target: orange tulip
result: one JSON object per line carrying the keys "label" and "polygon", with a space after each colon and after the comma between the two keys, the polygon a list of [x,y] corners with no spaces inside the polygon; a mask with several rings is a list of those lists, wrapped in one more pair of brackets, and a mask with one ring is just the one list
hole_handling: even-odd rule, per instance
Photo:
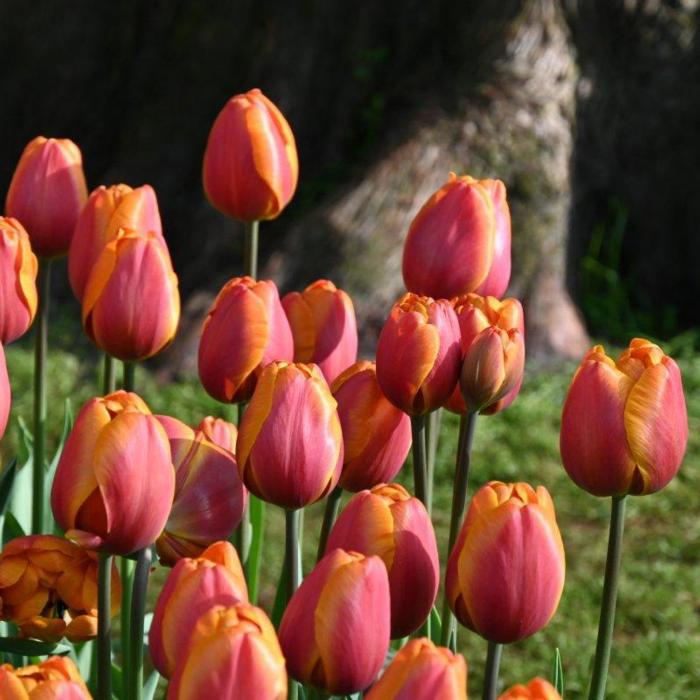
{"label": "orange tulip", "polygon": [[203,418],[197,429],[202,431],[206,438],[215,444],[233,454],[235,454],[238,430],[236,425],[223,419],[210,416]]}
{"label": "orange tulip", "polygon": [[0,342],[0,440],[4,435],[10,414],[11,404],[11,389],[8,376],[4,351]]}
{"label": "orange tulip", "polygon": [[24,334],[32,323],[37,310],[38,298],[36,284],[38,265],[37,259],[31,249],[29,238],[25,230],[17,220],[9,217],[0,217],[0,343],[5,344],[12,342]]}
{"label": "orange tulip", "polygon": [[534,678],[526,686],[519,684],[512,687],[504,693],[499,696],[499,700],[562,700],[561,696],[554,687],[547,681],[541,678]]}
{"label": "orange tulip", "polygon": [[453,653],[445,647],[437,647],[428,638],[412,639],[400,649],[379,680],[365,696],[366,700],[404,700],[467,700],[467,665],[463,656]]}
{"label": "orange tulip", "polygon": [[284,659],[272,624],[262,610],[249,604],[241,602],[228,607],[217,605],[199,618],[190,637],[187,651],[177,662],[167,694],[168,700],[201,700],[205,698],[254,698],[258,700],[285,700],[287,696],[287,676]]}
{"label": "orange tulip", "polygon": [[128,185],[120,184],[108,187],[100,186],[91,193],[78,219],[71,242],[68,259],[68,270],[71,287],[77,299],[81,301],[91,271],[103,248],[118,235],[120,229],[144,231],[154,231],[162,240],[162,226],[155,192],[148,184],[132,190]]}
{"label": "orange tulip", "polygon": [[[48,641],[57,641],[65,636],[72,641],[81,641],[93,638],[97,635],[97,583],[98,565],[97,556],[62,538],[49,535],[37,535],[17,538],[7,543],[0,554],[0,588],[1,618],[16,623],[23,637],[32,637]],[[111,615],[118,613],[121,587],[117,568],[112,567]]]}
{"label": "orange tulip", "polygon": [[250,221],[276,218],[291,200],[296,188],[298,177],[298,161],[294,136],[288,123],[277,107],[256,88],[246,93],[237,95],[228,101],[217,117],[210,132],[204,157],[203,176],[205,193],[213,206],[226,215],[244,221]]}
{"label": "orange tulip", "polygon": [[448,562],[446,577],[446,593],[452,610],[460,622],[491,642],[510,643],[529,637],[546,625],[555,613],[563,590],[565,569],[564,551],[552,501],[546,489],[541,486],[536,490],[524,483],[509,484],[490,482],[481,488],[473,498],[464,523]]}
{"label": "orange tulip", "polygon": [[15,669],[7,663],[0,668],[0,699],[5,700],[93,700],[73,661],[65,656],[53,656],[39,663]]}
{"label": "orange tulip", "polygon": [[563,409],[560,443],[561,456],[565,469],[576,484],[598,497],[629,494],[644,495],[658,491],[668,484],[679,470],[686,449],[688,436],[688,419],[680,371],[676,363],[656,345],[644,339],[634,339],[616,362],[606,355],[603,346],[596,346],[586,354],[573,379]]}
{"label": "orange tulip", "polygon": [[259,375],[263,367],[273,361],[292,361],[294,354],[292,333],[280,301],[276,285],[270,280],[256,281],[250,277],[238,277],[230,280],[224,285],[211,307],[205,320],[200,341],[198,360],[200,380],[208,393],[219,401],[233,403],[249,400],[253,393]]}
{"label": "orange tulip", "polygon": [[97,549],[125,556],[152,544],[164,528],[172,506],[175,488],[175,475],[166,431],[137,394],[118,391],[104,397],[91,399],[83,406],[67,439],[57,467],[51,494],[51,503],[54,517],[69,538],[90,549]]}
{"label": "orange tulip", "polygon": [[294,358],[296,362],[314,363],[319,366],[329,384],[342,372],[357,360],[358,337],[355,314],[352,300],[343,290],[337,289],[333,283],[327,280],[318,280],[306,288],[302,293],[292,292],[283,297],[282,304],[290,324],[294,339]]}
{"label": "orange tulip", "polygon": [[91,270],[82,299],[82,317],[85,331],[95,344],[109,354],[121,360],[130,361],[144,360],[160,352],[174,339],[180,315],[180,301],[177,278],[172,268],[169,255],[159,235],[154,232],[141,232],[122,229],[103,249]]}
{"label": "orange tulip", "polygon": [[42,257],[53,257],[67,253],[78,217],[87,199],[87,192],[80,150],[71,140],[47,138],[39,136],[32,140],[25,148],[15,171],[8,190],[5,209],[8,216],[18,219],[28,232],[33,250]]}

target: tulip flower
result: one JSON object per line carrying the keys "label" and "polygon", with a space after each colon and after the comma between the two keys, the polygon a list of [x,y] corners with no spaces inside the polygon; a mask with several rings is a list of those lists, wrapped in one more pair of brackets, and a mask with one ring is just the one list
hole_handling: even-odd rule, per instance
{"label": "tulip flower", "polygon": [[36,283],[38,264],[37,259],[31,249],[29,237],[18,220],[7,217],[0,217],[0,343],[7,344],[22,336],[28,329],[36,314],[38,302]]}
{"label": "tulip flower", "polygon": [[177,278],[172,268],[168,252],[158,234],[154,232],[141,232],[121,229],[113,240],[104,247],[91,270],[82,299],[82,318],[85,331],[95,344],[109,354],[124,361],[144,360],[160,352],[174,339],[180,315],[180,301]]}
{"label": "tulip flower", "polygon": [[336,408],[336,402],[316,365],[292,364],[273,361],[262,371],[256,389],[240,424],[237,447],[238,467],[245,486],[257,497],[288,509],[298,509],[329,495],[338,482],[343,460],[342,432]]}
{"label": "tulip flower", "polygon": [[163,530],[172,506],[175,488],[175,475],[166,431],[140,398],[132,393],[118,391],[104,397],[91,399],[82,408],[67,439],[56,470],[51,496],[51,505],[55,519],[69,538],[86,547],[124,556],[150,545]]}
{"label": "tulip flower", "polygon": [[203,170],[204,189],[208,199],[215,208],[233,218],[246,222],[276,218],[287,205],[295,192],[298,178],[298,160],[294,136],[288,123],[277,107],[256,88],[246,93],[237,95],[228,101],[217,117],[210,132],[204,157]]}
{"label": "tulip flower", "polygon": [[377,380],[375,364],[371,362],[357,362],[336,378],[331,387],[332,393],[337,402],[344,443],[344,462],[339,484],[343,488],[354,492],[392,481],[403,465],[411,445],[411,425],[408,416],[392,404],[383,394]]}
{"label": "tulip flower", "polygon": [[499,700],[562,700],[560,695],[554,687],[547,680],[540,678],[534,678],[526,685],[519,684],[514,686],[499,696]]}
{"label": "tulip flower", "polygon": [[271,281],[256,281],[249,277],[236,278],[230,280],[224,285],[211,307],[205,320],[200,341],[198,360],[200,379],[206,391],[217,400],[228,403],[247,401],[251,398],[259,375],[263,367],[273,361],[292,361],[294,354],[294,348],[291,330],[280,301],[276,285]]}
{"label": "tulip flower", "polygon": [[71,287],[77,299],[81,301],[92,268],[106,245],[117,237],[120,229],[143,231],[153,231],[162,241],[162,226],[155,192],[150,186],[146,185],[133,189],[127,185],[120,184],[108,187],[100,186],[91,193],[78,219],[71,242],[68,258],[68,271]]}
{"label": "tulip flower", "polygon": [[0,342],[0,440],[4,435],[9,417],[11,405],[11,389],[8,376],[4,351]]}
{"label": "tulip flower", "polygon": [[254,698],[258,700],[285,700],[287,696],[287,677],[285,663],[275,631],[269,619],[262,610],[249,604],[242,602],[228,607],[220,605],[213,607],[199,618],[190,637],[187,651],[178,661],[167,694],[167,700],[200,700],[204,698]]}
{"label": "tulip flower", "polygon": [[223,419],[210,416],[206,416],[197,427],[202,432],[206,438],[215,444],[233,454],[235,453],[238,431],[236,425]]}
{"label": "tulip flower", "polygon": [[372,489],[360,492],[351,499],[343,510],[330,533],[326,552],[339,548],[380,557],[386,565],[391,595],[391,637],[395,639],[410,635],[425,621],[436,599],[440,577],[436,538],[429,515],[424,505],[398,484],[380,484]]}
{"label": "tulip flower", "polygon": [[390,624],[390,600],[389,585],[385,566],[380,558],[337,549],[326,555],[303,581],[292,597],[283,616],[279,630],[280,643],[287,662],[289,674],[300,682],[306,683],[334,695],[350,694],[366,688],[373,682],[382,666],[389,646]]}
{"label": "tulip flower", "polygon": [[165,528],[156,541],[156,549],[161,562],[168,566],[174,565],[179,558],[197,556],[209,545],[218,540],[227,539],[241,520],[247,499],[247,493],[240,479],[235,458],[232,454],[208,440],[202,431],[194,431],[183,423],[172,418],[158,417],[168,436],[172,458],[175,469],[175,497]]}
{"label": "tulip flower", "polygon": [[467,665],[463,656],[453,653],[445,647],[437,647],[428,638],[419,638],[410,641],[400,649],[379,680],[365,696],[366,700],[455,700],[467,700]]}
{"label": "tulip flower", "polygon": [[656,345],[644,339],[634,339],[616,362],[606,354],[602,346],[595,346],[584,358],[573,379],[563,409],[560,442],[562,461],[568,474],[577,485],[597,496],[645,495],[658,491],[668,484],[679,470],[686,448],[688,436],[688,421],[680,371],[676,363]]}
{"label": "tulip flower", "polygon": [[[81,641],[94,638],[97,633],[97,585],[98,565],[97,556],[62,538],[49,535],[36,535],[17,538],[7,543],[0,554],[0,617],[17,625],[22,636],[56,642],[65,636],[72,641]],[[112,615],[119,611],[120,582],[116,567],[112,567]]]}
{"label": "tulip flower", "polygon": [[50,258],[67,253],[78,217],[87,199],[87,192],[80,150],[71,140],[47,138],[39,136],[32,140],[24,149],[11,181],[6,200],[5,214],[19,220],[28,232],[33,250],[40,256]]}
{"label": "tulip flower", "polygon": [[0,668],[0,697],[4,700],[93,700],[73,661],[67,656],[51,656],[39,663],[16,669],[7,664]]}
{"label": "tulip flower", "polygon": [[563,589],[565,569],[564,550],[555,515],[554,506],[547,490],[541,486],[536,490],[524,483],[509,484],[490,482],[481,488],[473,498],[464,523],[448,562],[446,577],[446,593],[452,610],[460,622],[491,642],[499,644],[518,641],[532,635],[546,625],[555,613]]}
{"label": "tulip flower", "polygon": [[221,541],[210,546],[197,558],[181,558],[170,573],[157,600],[149,635],[149,648],[154,665],[163,676],[170,678],[178,664],[184,660],[189,639],[201,615],[218,605],[227,606],[248,601],[247,587],[238,555],[230,543]]}
{"label": "tulip flower", "polygon": [[440,298],[448,298],[471,292],[499,297],[505,293],[509,282],[511,269],[511,223],[505,187],[500,180],[476,180],[470,176],[457,177],[453,172],[447,182],[428,199],[412,222],[405,242],[403,256],[403,277],[407,289],[418,294]]}
{"label": "tulip flower", "polygon": [[291,327],[294,339],[294,359],[298,362],[318,364],[329,384],[342,372],[357,360],[358,337],[355,314],[352,300],[343,290],[337,289],[333,283],[327,280],[318,280],[306,288],[302,293],[292,292],[283,297],[282,303]]}

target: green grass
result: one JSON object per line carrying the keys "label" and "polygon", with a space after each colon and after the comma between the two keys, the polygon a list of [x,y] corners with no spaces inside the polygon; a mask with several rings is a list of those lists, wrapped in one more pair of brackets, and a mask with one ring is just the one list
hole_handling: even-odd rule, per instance
{"label": "green grass", "polygon": [[[700,684],[700,629],[697,622],[700,605],[700,495],[700,477],[696,467],[700,450],[700,358],[682,360],[690,417],[690,446],[679,476],[664,491],[651,497],[633,498],[628,502],[623,563],[615,638],[609,682],[608,700],[626,700],[632,697],[683,700],[697,697]],[[595,640],[606,545],[609,503],[580,491],[569,481],[558,460],[558,433],[561,406],[573,368],[569,365],[554,370],[529,372],[520,397],[509,410],[497,416],[478,419],[470,493],[489,479],[522,480],[547,486],[553,496],[567,554],[567,582],[559,610],[551,624],[540,634],[504,650],[501,679],[507,685],[538,675],[550,676],[555,647],[561,648],[568,699],[585,698]],[[82,362],[71,352],[52,351],[49,374],[50,445],[57,442],[63,417],[63,397],[70,396],[76,412],[81,402],[97,392],[98,356],[81,345]],[[232,411],[209,398],[194,379],[162,386],[145,369],[138,374],[137,384],[153,411],[171,414],[195,424],[206,414],[231,415]],[[31,382],[32,360],[30,348],[13,346],[6,351],[14,393],[13,424],[0,447],[3,463],[13,456],[18,444],[17,415],[31,417]],[[444,421],[436,474],[434,518],[442,557],[449,517],[457,421],[453,415]],[[282,558],[283,542],[283,518],[280,510],[269,506],[261,602],[270,611]],[[460,645],[468,660],[471,696],[479,697],[486,644],[466,630],[460,630]],[[319,504],[308,509],[305,520],[305,561],[307,572],[314,558],[322,508]],[[410,485],[410,469],[405,466],[400,479]]]}

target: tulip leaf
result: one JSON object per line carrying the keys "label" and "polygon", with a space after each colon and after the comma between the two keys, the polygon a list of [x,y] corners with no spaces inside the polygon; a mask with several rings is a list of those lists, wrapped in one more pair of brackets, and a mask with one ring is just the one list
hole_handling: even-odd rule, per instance
{"label": "tulip leaf", "polygon": [[143,692],[143,700],[153,700],[161,677],[158,671],[154,670],[150,675],[146,681],[144,685]]}
{"label": "tulip leaf", "polygon": [[440,645],[442,627],[440,615],[435,605],[432,606],[429,617],[429,637],[434,644]]}
{"label": "tulip leaf", "polygon": [[24,531],[30,531],[32,514],[32,469],[33,437],[21,415],[18,419],[20,431],[20,438],[19,453],[17,459],[17,472],[15,476],[8,509],[12,513]]}
{"label": "tulip leaf", "polygon": [[112,689],[113,693],[118,699],[123,697],[123,670],[116,663],[112,662],[111,667]]}
{"label": "tulip leaf", "polygon": [[8,653],[12,653],[28,656],[62,655],[71,653],[72,647],[68,642],[47,642],[29,639],[14,637],[5,637],[0,639],[0,651]]}
{"label": "tulip leaf", "polygon": [[286,606],[286,592],[288,584],[288,570],[286,566],[283,566],[279,580],[277,590],[274,601],[271,619],[276,629],[278,629]]}
{"label": "tulip leaf", "polygon": [[2,537],[3,546],[12,539],[25,536],[26,533],[22,526],[12,512],[8,512],[4,514]]}
{"label": "tulip leaf", "polygon": [[249,504],[250,522],[252,534],[246,567],[247,581],[250,601],[256,605],[259,590],[260,572],[262,557],[262,550],[264,534],[265,516],[265,502],[249,493]]}
{"label": "tulip leaf", "polygon": [[563,699],[564,695],[564,676],[561,655],[558,646],[555,651],[555,655],[553,663],[552,677],[553,679],[552,683],[557,691]]}
{"label": "tulip leaf", "polygon": [[14,459],[6,465],[0,477],[0,514],[4,513],[11,494],[14,482],[18,470],[17,461],[18,460]]}
{"label": "tulip leaf", "polygon": [[95,650],[95,644],[88,642],[83,642],[82,644],[76,645],[74,647],[76,665],[81,676],[86,682],[90,680],[93,657]]}

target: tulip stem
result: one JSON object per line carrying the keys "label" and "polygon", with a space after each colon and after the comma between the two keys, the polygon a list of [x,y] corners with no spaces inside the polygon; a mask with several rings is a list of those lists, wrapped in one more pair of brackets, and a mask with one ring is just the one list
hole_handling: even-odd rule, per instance
{"label": "tulip stem", "polygon": [[286,535],[285,546],[285,566],[288,572],[287,585],[287,603],[301,583],[300,527],[301,513],[301,509],[285,510]]}
{"label": "tulip stem", "polygon": [[127,700],[142,700],[143,692],[143,656],[145,611],[149,576],[152,558],[151,547],[146,547],[138,552],[136,567],[133,580],[133,588],[131,610],[130,639],[129,659],[130,663],[127,675]]}
{"label": "tulip stem", "polygon": [[130,667],[130,634],[131,622],[132,588],[134,572],[134,562],[126,557],[120,557],[120,575],[122,588],[120,618],[121,652],[122,662],[122,666],[125,670]]}
{"label": "tulip stem", "polygon": [[[248,585],[250,586],[249,573],[249,560],[252,536],[251,529],[251,518],[250,509],[251,505],[249,502],[244,509],[241,521],[234,535],[234,543],[245,571]],[[240,427],[245,409],[245,403],[240,401],[237,405],[237,426]],[[249,498],[252,500],[252,493]]]}
{"label": "tulip stem", "polygon": [[426,427],[427,476],[427,507],[429,514],[432,514],[432,509],[434,478],[437,451],[444,408],[439,408],[429,415]]}
{"label": "tulip stem", "polygon": [[411,416],[412,436],[412,448],[415,496],[427,507],[426,492],[426,480],[427,464],[426,451],[425,428],[426,420],[425,416]]}
{"label": "tulip stem", "polygon": [[112,695],[111,680],[111,582],[112,556],[107,553],[100,553],[98,567],[98,620],[97,643],[97,700],[111,700]]}
{"label": "tulip stem", "polygon": [[135,388],[135,380],[136,368],[135,363],[123,361],[123,389],[129,392],[133,392]]}
{"label": "tulip stem", "polygon": [[590,691],[588,700],[603,700],[605,697],[607,678],[612,646],[615,614],[623,538],[626,496],[612,496],[609,538],[604,580],[603,592],[597,642]]}
{"label": "tulip stem", "polygon": [[106,395],[114,392],[116,384],[116,365],[115,358],[108,353],[104,353],[103,380],[103,394]]}
{"label": "tulip stem", "polygon": [[502,645],[494,642],[488,642],[488,647],[482,700],[496,700],[497,696],[499,671],[502,649]]}
{"label": "tulip stem", "polygon": [[317,563],[324,556],[326,548],[328,537],[337,517],[339,509],[342,492],[342,487],[337,486],[328,496],[326,501],[324,515],[319,541],[317,556]]}
{"label": "tulip stem", "polygon": [[[476,423],[477,413],[470,412],[465,415],[461,416],[459,433],[451,516],[448,544],[445,561],[448,561],[455,543],[462,524],[466,507],[468,483],[471,457],[471,450]],[[441,640],[442,646],[447,646],[450,641],[452,632],[455,631],[455,647],[456,645],[456,629],[454,623],[454,617],[450,609],[447,593],[445,593],[443,607]]]}
{"label": "tulip stem", "polygon": [[48,347],[48,324],[50,293],[51,259],[39,258],[39,299],[35,341],[34,398],[34,420],[32,513],[32,532],[39,535],[44,531],[45,521],[45,449],[47,408],[46,403],[46,367]]}
{"label": "tulip stem", "polygon": [[255,279],[257,278],[258,259],[258,238],[259,222],[257,221],[245,222],[244,257],[244,270],[245,274]]}

